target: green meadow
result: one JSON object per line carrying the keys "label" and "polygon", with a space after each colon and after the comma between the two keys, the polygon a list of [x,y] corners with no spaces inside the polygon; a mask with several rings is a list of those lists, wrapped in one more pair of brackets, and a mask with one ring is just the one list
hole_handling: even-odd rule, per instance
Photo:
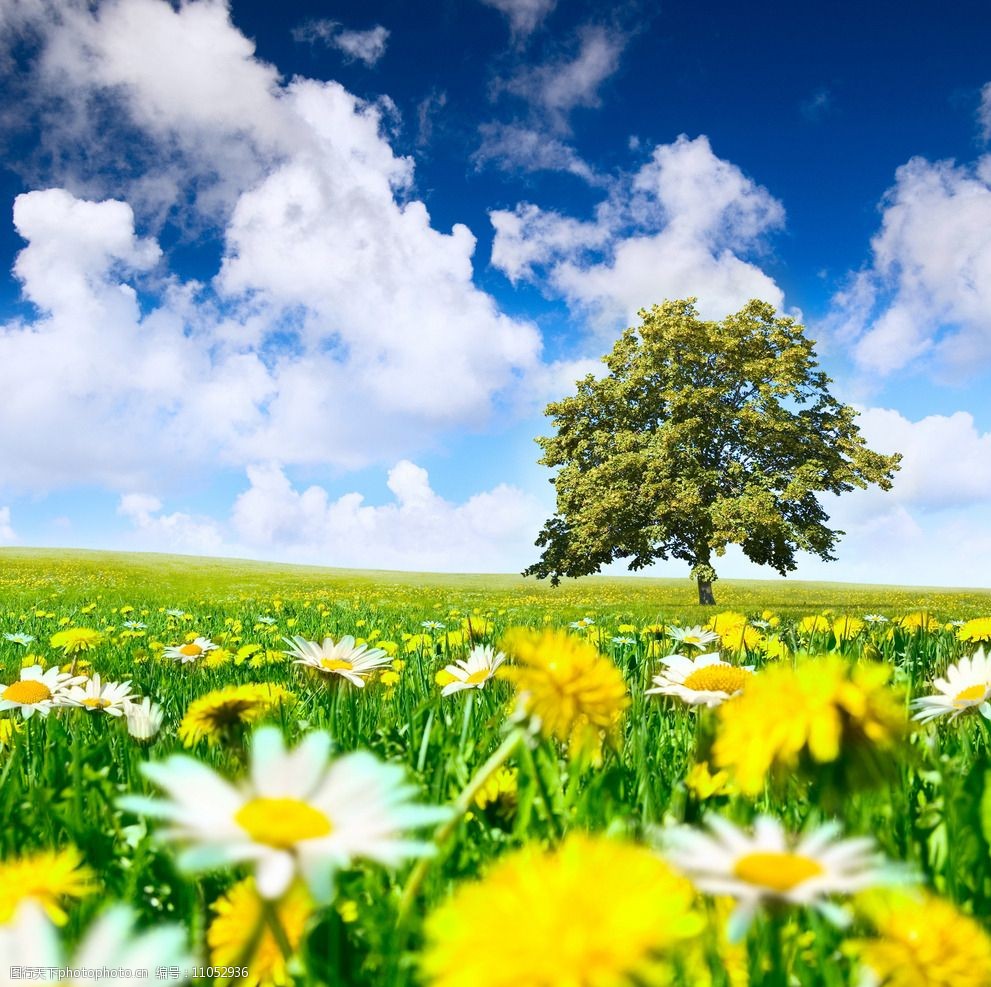
{"label": "green meadow", "polygon": [[[953,983],[979,987],[991,904],[991,762],[988,721],[976,712],[924,726],[911,722],[911,698],[932,694],[932,680],[982,645],[980,618],[991,616],[991,592],[773,580],[716,582],[717,607],[699,608],[691,580],[593,577],[555,587],[514,576],[367,572],[147,554],[8,549],[0,550],[0,699],[29,665],[121,683],[162,709],[162,724],[152,737],[134,737],[127,719],[95,706],[59,707],[25,718],[21,707],[0,711],[0,878],[0,916],[22,888],[60,913],[60,938],[70,954],[111,901],[130,905],[143,929],[178,923],[200,982],[393,987],[434,984],[471,986],[470,970],[459,979],[443,969],[445,947],[485,958],[487,948],[537,958],[548,925],[497,884],[500,863],[520,852],[555,853],[581,833],[663,855],[666,831],[719,815],[745,830],[765,814],[796,835],[835,820],[844,837],[866,837],[922,903],[915,910],[951,908],[955,932],[939,948],[960,950],[970,972]],[[243,861],[190,870],[162,823],[120,802],[125,795],[161,796],[142,766],[180,754],[242,784],[252,759],[252,731],[273,724],[291,747],[318,730],[332,735],[337,756],[360,749],[402,769],[418,803],[454,808],[450,823],[416,830],[437,852],[424,864],[405,859],[388,866],[358,856],[339,869],[331,900],[312,903],[297,885],[265,907],[245,880],[253,868]],[[727,898],[692,893],[694,913],[705,920],[681,943],[659,943],[653,964],[602,984],[822,985],[852,987],[892,956],[910,956],[912,939],[853,892],[828,895],[844,917],[776,899],[759,909],[738,943],[726,937]],[[717,760],[724,709],[689,704],[672,695],[647,695],[667,655],[698,656],[676,632],[726,613],[715,648],[727,666],[753,668],[753,683],[812,661],[844,678],[832,702],[838,747],[832,757],[803,751],[753,791]],[[533,648],[578,648],[600,677],[615,674],[626,697],[583,755],[543,726],[518,723],[522,686],[496,675],[483,686],[443,695],[444,669],[482,644],[510,652],[505,668],[522,661],[511,647],[512,628],[552,633]],[[338,640],[347,635],[387,656],[358,689],[343,677],[291,662],[286,639]],[[220,708],[194,724],[190,706],[226,690],[268,687],[269,703]],[[588,874],[590,902],[600,893],[623,929],[626,890],[614,875]],[[756,725],[753,743],[806,710],[770,702]],[[473,914],[462,889],[492,879],[486,914]],[[70,855],[84,882],[60,884],[52,852]],[[187,662],[169,657],[169,650],[206,639],[212,646]],[[60,631],[92,630],[84,646],[66,645]],[[867,942],[890,946],[879,961]]]}

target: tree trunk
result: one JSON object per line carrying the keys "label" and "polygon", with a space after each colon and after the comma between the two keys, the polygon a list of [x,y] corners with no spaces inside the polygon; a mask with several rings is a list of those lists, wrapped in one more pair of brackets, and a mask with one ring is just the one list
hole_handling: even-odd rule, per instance
{"label": "tree trunk", "polygon": [[698,589],[699,605],[704,606],[714,605],[715,601],[712,588],[712,581],[699,577],[697,580]]}

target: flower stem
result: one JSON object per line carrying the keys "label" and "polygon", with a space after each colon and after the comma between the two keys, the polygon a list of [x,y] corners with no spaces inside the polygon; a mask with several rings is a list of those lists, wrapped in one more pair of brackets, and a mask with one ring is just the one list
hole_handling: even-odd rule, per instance
{"label": "flower stem", "polygon": [[[525,735],[521,729],[517,728],[511,731],[496,750],[476,772],[466,785],[453,804],[451,817],[437,829],[434,838],[434,844],[440,849],[460,823],[475,797],[491,776],[509,757]],[[408,878],[400,902],[397,923],[399,927],[403,927],[409,915],[410,910],[429,868],[431,858],[425,856],[419,860]]]}

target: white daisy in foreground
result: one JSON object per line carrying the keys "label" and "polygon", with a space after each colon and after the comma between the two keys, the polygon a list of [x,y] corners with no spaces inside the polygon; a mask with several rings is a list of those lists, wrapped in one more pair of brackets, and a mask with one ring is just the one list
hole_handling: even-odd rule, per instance
{"label": "white daisy in foreground", "polygon": [[698,625],[686,628],[675,626],[671,626],[666,629],[667,636],[675,642],[693,646],[701,650],[719,639],[719,635],[715,632]]}
{"label": "white daisy in foreground", "polygon": [[128,732],[135,739],[144,741],[154,738],[160,730],[164,718],[163,709],[146,697],[138,702],[127,701],[124,708]]}
{"label": "white daisy in foreground", "polygon": [[772,902],[815,907],[830,921],[842,927],[850,922],[847,913],[824,897],[831,894],[851,894],[879,884],[904,882],[909,872],[879,855],[871,838],[840,839],[841,825],[832,821],[795,839],[787,835],[778,820],[763,815],[757,819],[752,836],[722,817],[710,815],[705,820],[710,832],[688,827],[675,827],[662,834],[666,859],[706,894],[732,896],[740,902],[730,919],[728,933],[732,942],[742,938],[761,903]]}
{"label": "white daisy in foreground", "polygon": [[203,637],[196,637],[193,641],[180,645],[168,646],[164,648],[163,653],[164,657],[175,659],[181,663],[189,663],[198,661],[208,652],[218,648],[218,646],[208,639]]}
{"label": "white daisy in foreground", "polygon": [[376,669],[391,663],[392,659],[383,649],[371,648],[367,644],[356,645],[354,637],[347,634],[336,643],[329,637],[325,638],[322,644],[296,636],[284,639],[291,649],[285,653],[295,659],[295,663],[310,667],[322,673],[339,675],[361,689],[365,684],[364,677]]}
{"label": "white daisy in foreground", "polygon": [[[150,987],[161,982],[155,971],[165,968],[178,968],[181,979],[169,980],[173,984],[185,983],[189,980],[193,958],[186,946],[186,934],[179,925],[164,925],[150,930],[134,931],[135,915],[128,906],[117,905],[104,912],[90,927],[71,958],[66,960],[55,928],[36,904],[28,903],[20,906],[11,923],[0,927],[0,971],[4,971],[2,983],[7,984],[6,974],[13,974],[14,968],[31,968],[32,976],[24,974],[23,979],[38,983],[72,987],[83,984],[87,987]],[[59,973],[69,971],[69,979],[59,978]],[[73,979],[72,972],[79,973],[82,979]],[[122,970],[129,971],[130,975],[119,975]]]}
{"label": "white daisy in foreground", "polygon": [[135,698],[132,694],[130,680],[120,683],[112,682],[102,683],[100,675],[96,673],[82,684],[71,687],[68,691],[69,698],[77,705],[94,712],[103,712],[116,718],[125,715],[127,705]]}
{"label": "white daisy in foreground", "polygon": [[496,653],[490,645],[479,645],[472,649],[466,660],[458,660],[455,664],[447,665],[444,670],[455,679],[442,689],[442,696],[446,696],[462,690],[481,688],[491,679],[497,669],[506,659],[506,655],[501,652]]}
{"label": "white daisy in foreground", "polygon": [[58,667],[54,666],[46,671],[39,665],[31,665],[21,670],[20,680],[6,686],[0,686],[0,712],[19,708],[25,720],[36,713],[45,717],[54,707],[66,705],[77,705],[68,694],[69,688],[86,680],[84,676],[74,676],[60,671]]}
{"label": "white daisy in foreground", "polygon": [[25,633],[5,633],[4,636],[5,640],[27,647],[29,645],[35,640],[35,636]]}
{"label": "white daisy in foreground", "polygon": [[957,664],[948,666],[944,677],[938,678],[933,682],[933,687],[939,692],[935,695],[916,698],[910,703],[916,711],[913,719],[926,723],[948,713],[951,720],[968,711],[975,710],[991,721],[991,654],[985,656],[984,649],[978,649],[973,656],[961,658]]}
{"label": "white daisy in foreground", "polygon": [[404,781],[404,770],[363,751],[330,758],[331,737],[323,732],[309,733],[293,751],[287,751],[279,728],[263,727],[253,735],[249,777],[235,785],[197,760],[182,755],[142,767],[145,774],[169,796],[165,801],[130,795],[120,801],[124,808],[168,822],[163,838],[186,845],[177,859],[181,868],[194,872],[251,861],[258,890],[265,898],[280,898],[298,873],[321,905],[332,900],[334,872],[360,857],[394,867],[406,858],[431,854],[435,845],[410,839],[405,831],[447,820],[450,810],[413,803],[416,789]]}
{"label": "white daisy in foreground", "polygon": [[675,654],[662,658],[661,662],[667,670],[653,677],[654,688],[646,690],[647,695],[653,694],[675,696],[687,704],[714,707],[742,691],[753,672],[754,666],[736,666],[721,660],[719,652],[698,655],[693,659]]}

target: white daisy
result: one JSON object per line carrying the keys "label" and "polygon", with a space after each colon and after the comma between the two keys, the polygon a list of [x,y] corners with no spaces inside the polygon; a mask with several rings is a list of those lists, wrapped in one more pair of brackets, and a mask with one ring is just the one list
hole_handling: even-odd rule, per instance
{"label": "white daisy", "polygon": [[146,697],[139,702],[128,701],[124,708],[128,732],[135,739],[144,741],[154,738],[160,730],[164,717],[162,708]]}
{"label": "white daisy", "polygon": [[884,623],[889,622],[889,618],[883,615],[874,613],[870,613],[863,616],[864,621],[868,623]]}
{"label": "white daisy", "polygon": [[331,736],[322,732],[309,733],[293,751],[287,751],[279,728],[261,727],[252,739],[249,775],[236,786],[197,760],[182,755],[142,767],[145,774],[169,795],[165,801],[130,795],[120,802],[123,807],[170,823],[163,836],[186,846],[177,859],[181,868],[194,872],[252,861],[258,890],[266,899],[282,896],[298,873],[319,903],[332,900],[334,872],[360,857],[394,867],[406,858],[433,853],[434,844],[409,839],[404,831],[447,820],[450,810],[414,804],[415,789],[404,781],[404,770],[365,752],[353,752],[331,760]]}
{"label": "white daisy", "polygon": [[90,678],[85,680],[82,684],[71,687],[68,691],[68,696],[77,705],[91,711],[101,711],[115,717],[125,716],[125,707],[135,698],[132,694],[130,680],[120,683],[112,682],[102,683],[100,675],[96,673]]}
{"label": "white daisy", "polygon": [[147,628],[146,623],[140,621],[128,620],[123,622],[122,626],[130,630],[142,630]]}
{"label": "white daisy", "polygon": [[[194,958],[186,946],[186,934],[180,926],[172,924],[138,932],[134,931],[135,915],[128,906],[117,905],[104,912],[90,927],[71,958],[66,960],[56,929],[36,903],[21,904],[10,923],[0,927],[0,971],[5,971],[2,982],[7,983],[6,974],[19,967],[34,970],[33,976],[24,978],[36,983],[69,987],[152,987],[161,980],[155,976],[158,969],[179,969],[179,978],[169,981],[174,984],[188,983]],[[68,979],[58,977],[60,972],[69,972]],[[130,971],[130,975],[119,975],[122,970]],[[79,974],[79,979],[72,977],[73,972]]]}
{"label": "white daisy", "polygon": [[165,611],[166,615],[175,618],[181,618],[185,616],[185,612],[180,609],[166,609]]}
{"label": "white daisy", "polygon": [[35,640],[35,636],[25,633],[5,633],[4,638],[8,641],[27,647],[29,645]]}
{"label": "white daisy", "polygon": [[29,718],[35,713],[45,717],[54,707],[68,705],[73,706],[78,705],[68,694],[69,688],[85,680],[85,676],[74,676],[60,671],[58,667],[54,666],[46,671],[39,665],[31,665],[21,670],[20,680],[6,686],[0,686],[0,711],[19,708],[24,718]]}
{"label": "white daisy", "polygon": [[296,659],[295,663],[304,665],[326,674],[340,675],[359,688],[365,685],[364,678],[375,669],[391,663],[392,659],[383,649],[371,648],[367,644],[356,645],[354,637],[347,634],[336,643],[329,637],[325,638],[322,644],[296,636],[292,638],[283,638],[290,647],[286,654]]}
{"label": "white daisy", "polygon": [[466,660],[459,660],[454,664],[446,666],[445,671],[456,679],[443,688],[442,695],[446,696],[462,690],[480,688],[492,677],[497,669],[507,659],[503,652],[496,653],[490,645],[480,645],[473,648]]}
{"label": "white daisy", "polygon": [[635,639],[627,636],[616,636],[611,639],[613,644],[624,646],[632,646],[636,644]]}
{"label": "white daisy", "polygon": [[261,624],[268,625],[274,625],[277,619],[269,616],[256,616],[256,621]]}
{"label": "white daisy", "polygon": [[163,657],[175,659],[181,663],[189,663],[198,661],[209,651],[217,649],[219,647],[208,639],[203,637],[196,637],[194,641],[178,645],[168,646],[163,649]]}
{"label": "white daisy", "polygon": [[797,838],[789,837],[777,820],[763,815],[756,820],[752,836],[724,818],[711,815],[705,819],[709,832],[689,827],[674,827],[662,835],[666,859],[706,894],[732,896],[740,902],[730,919],[728,933],[733,942],[743,937],[759,906],[765,901],[815,907],[830,921],[842,927],[850,921],[846,912],[826,899],[829,894],[851,894],[879,884],[903,882],[910,876],[904,868],[884,860],[871,838],[840,839],[841,825],[832,821]]}
{"label": "white daisy", "polygon": [[687,704],[714,707],[742,691],[753,672],[754,665],[736,666],[722,660],[718,651],[697,656],[693,659],[673,653],[660,660],[667,667],[665,671],[653,677],[655,688],[646,690],[647,695],[653,694],[675,696]]}
{"label": "white daisy", "polygon": [[421,622],[421,627],[430,630],[438,630],[445,629],[446,625],[440,622],[431,620],[426,620]]}
{"label": "white daisy", "polygon": [[951,721],[967,711],[974,709],[991,721],[991,654],[986,655],[983,649],[978,649],[973,656],[961,658],[958,663],[949,665],[944,676],[933,681],[933,686],[939,694],[914,699],[911,704],[917,711],[913,718],[923,723],[949,713]]}
{"label": "white daisy", "polygon": [[667,628],[667,635],[675,642],[693,646],[701,650],[711,643],[718,641],[719,636],[716,632],[705,629],[699,625],[687,628],[672,626]]}

